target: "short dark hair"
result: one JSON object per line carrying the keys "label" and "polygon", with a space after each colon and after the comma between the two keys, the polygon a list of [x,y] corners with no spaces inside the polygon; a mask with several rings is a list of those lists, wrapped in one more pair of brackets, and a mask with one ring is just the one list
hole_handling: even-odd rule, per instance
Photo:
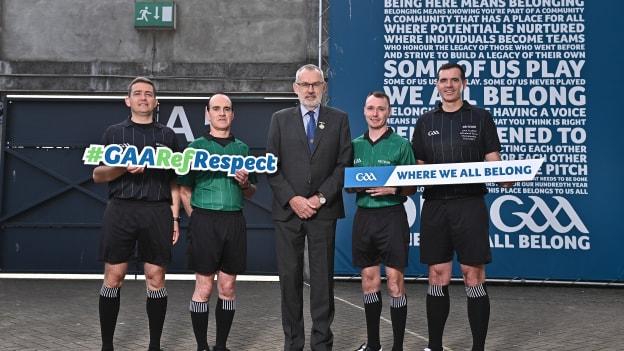
{"label": "short dark hair", "polygon": [[132,92],[132,88],[134,84],[139,83],[145,83],[151,85],[153,89],[154,93],[155,96],[156,94],[156,87],[153,81],[145,77],[141,76],[134,78],[128,86],[128,96],[130,96]]}
{"label": "short dark hair", "polygon": [[367,100],[368,98],[368,97],[373,96],[377,98],[383,98],[387,101],[388,105],[389,108],[391,105],[389,96],[384,92],[382,91],[374,91],[372,92],[371,92],[367,95]]}
{"label": "short dark hair", "polygon": [[438,77],[439,79],[440,71],[445,70],[456,68],[460,70],[461,80],[466,80],[465,72],[465,68],[461,65],[457,63],[453,62],[448,62],[439,67],[438,72]]}

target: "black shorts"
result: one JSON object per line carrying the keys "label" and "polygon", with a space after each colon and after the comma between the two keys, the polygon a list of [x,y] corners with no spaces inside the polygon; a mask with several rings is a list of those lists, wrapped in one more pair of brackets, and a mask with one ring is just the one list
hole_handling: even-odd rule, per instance
{"label": "black shorts", "polygon": [[489,217],[483,196],[447,200],[425,200],[421,213],[420,236],[420,262],[430,265],[452,261],[455,250],[459,262],[468,265],[479,265],[491,262],[491,252],[489,242]]}
{"label": "black shorts", "polygon": [[138,252],[140,261],[165,267],[170,263],[172,254],[173,217],[170,204],[166,202],[158,202],[112,199],[108,204],[104,213],[103,224],[99,253],[99,260],[112,264],[128,262],[134,253],[136,244],[138,241]]}
{"label": "black shorts", "polygon": [[188,267],[195,272],[208,275],[220,271],[231,275],[243,273],[246,268],[247,245],[246,226],[245,220],[241,211],[216,211],[194,208],[190,220],[187,236],[189,242],[188,249]]}
{"label": "black shorts", "polygon": [[362,268],[378,265],[382,263],[386,266],[402,270],[408,263],[409,239],[410,235],[407,217],[403,204],[380,208],[358,208],[354,217],[352,235],[352,253],[353,265]]}

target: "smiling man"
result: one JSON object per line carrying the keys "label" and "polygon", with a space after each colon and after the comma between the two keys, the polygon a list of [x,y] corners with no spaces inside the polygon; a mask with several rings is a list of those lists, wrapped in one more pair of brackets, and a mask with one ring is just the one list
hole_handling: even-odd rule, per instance
{"label": "smiling man", "polygon": [[[227,351],[226,344],[236,308],[236,277],[246,269],[247,244],[245,219],[242,212],[244,198],[250,198],[255,192],[255,174],[249,174],[245,169],[239,169],[232,178],[226,172],[192,171],[178,179],[182,203],[187,214],[190,218],[188,233],[189,247],[188,252],[189,266],[196,274],[196,283],[189,307],[193,329],[197,344],[197,350],[208,351],[207,333],[209,309],[208,304],[212,291],[214,278],[217,274],[218,298],[215,310],[216,330],[216,342],[213,351]],[[211,127],[206,134],[192,142],[189,147],[208,151],[211,155],[229,155],[248,156],[250,148],[231,133],[234,112],[230,98],[223,94],[216,94],[210,98],[205,114]]]}
{"label": "smiling man", "polygon": [[[167,291],[165,287],[165,270],[171,259],[171,250],[178,238],[179,204],[178,188],[176,184],[174,171],[135,166],[119,167],[100,165],[93,170],[93,179],[95,183],[109,182],[109,200],[104,215],[99,255],[100,260],[105,262],[104,281],[99,296],[99,310],[102,341],[102,350],[113,350],[113,337],[120,304],[120,291],[128,266],[129,259],[134,255],[135,247],[138,243],[139,260],[143,262],[147,288],[146,306],[149,322],[150,337],[149,350],[159,350],[161,337],[167,306]],[[108,127],[102,138],[101,144],[133,145],[140,151],[147,146],[165,146],[175,151],[179,151],[175,133],[169,128],[155,121],[153,117],[153,112],[157,105],[155,84],[145,77],[137,77],[130,83],[125,101],[131,112],[130,117],[121,123]]]}
{"label": "smiling man", "polygon": [[310,311],[312,319],[310,346],[313,351],[326,351],[332,349],[333,335],[330,329],[334,314],[333,282],[335,230],[337,218],[344,217],[342,192],[344,168],[351,164],[351,147],[348,117],[345,112],[321,104],[326,85],[322,71],[317,66],[309,64],[297,69],[293,88],[299,99],[299,106],[275,112],[272,117],[268,137],[267,152],[276,155],[279,163],[277,172],[268,177],[273,192],[272,215],[275,225],[277,261],[280,280],[282,315],[282,324],[285,336],[284,351],[300,351],[304,349],[305,341],[303,315],[303,262],[306,237],[308,242],[310,277]]}
{"label": "smiling man", "polygon": [[[415,193],[415,187],[376,187],[368,188],[348,189],[357,192],[357,211],[354,217],[352,235],[352,254],[353,264],[361,269],[363,299],[367,329],[367,342],[361,345],[356,351],[381,351],[379,328],[382,305],[380,263],[384,265],[390,304],[390,311],[394,338],[392,351],[402,351],[407,313],[407,301],[404,285],[404,268],[407,266],[410,234],[406,211],[403,205],[407,196]],[[416,163],[409,141],[396,134],[387,124],[390,113],[390,99],[384,92],[373,92],[367,96],[364,108],[364,114],[368,129],[363,135],[353,140],[354,167],[368,167],[410,165]]]}
{"label": "smiling man", "polygon": [[[458,184],[448,185],[426,186],[423,195],[425,200],[421,213],[420,236],[420,261],[428,265],[429,283],[426,301],[429,338],[428,349],[435,351],[442,350],[442,337],[450,305],[448,287],[451,278],[453,257],[456,252],[461,267],[467,296],[468,316],[473,338],[472,350],[483,350],[487,333],[490,310],[490,304],[485,283],[485,265],[491,261],[489,241],[489,218],[484,199],[487,189],[484,184]],[[434,109],[424,114],[418,119],[412,140],[413,149],[418,164],[500,161],[500,145],[495,124],[489,111],[473,106],[463,100],[463,91],[467,84],[464,67],[452,62],[441,66],[438,71],[437,89],[442,102]],[[508,182],[501,186],[512,186]]]}

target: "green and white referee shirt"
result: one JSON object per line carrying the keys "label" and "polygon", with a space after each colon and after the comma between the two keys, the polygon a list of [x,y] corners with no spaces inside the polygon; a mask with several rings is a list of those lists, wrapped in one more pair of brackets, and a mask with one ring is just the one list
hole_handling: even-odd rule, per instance
{"label": "green and white referee shirt", "polygon": [[[389,127],[388,130],[378,139],[374,142],[370,139],[368,132],[357,138],[352,141],[354,156],[354,167],[373,167],[384,166],[411,165],[416,164],[411,145],[408,140],[398,135]],[[364,208],[376,208],[387,207],[401,204],[406,200],[406,196],[396,195],[373,197],[364,192],[357,192],[357,206]]]}

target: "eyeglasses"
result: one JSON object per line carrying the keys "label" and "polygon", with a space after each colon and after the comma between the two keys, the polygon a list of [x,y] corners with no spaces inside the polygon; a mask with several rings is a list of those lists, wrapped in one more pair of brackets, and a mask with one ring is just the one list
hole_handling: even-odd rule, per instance
{"label": "eyeglasses", "polygon": [[305,89],[309,89],[311,87],[315,89],[319,88],[320,87],[326,83],[324,82],[316,82],[312,83],[304,82],[296,82],[296,84],[300,87]]}

